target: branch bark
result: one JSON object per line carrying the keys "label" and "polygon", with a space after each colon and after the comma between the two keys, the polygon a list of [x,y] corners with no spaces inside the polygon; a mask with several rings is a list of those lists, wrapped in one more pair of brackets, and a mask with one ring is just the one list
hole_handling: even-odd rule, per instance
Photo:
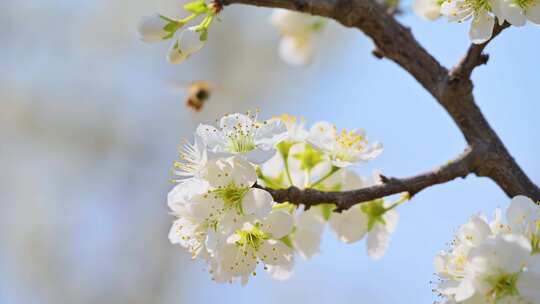
{"label": "branch bark", "polygon": [[[449,169],[443,166],[437,172],[448,178],[430,180],[428,173],[404,180],[396,179],[385,186],[360,189],[341,196],[336,193],[325,196],[312,190],[300,190],[292,188],[288,193],[278,190],[271,193],[279,200],[283,197],[294,198],[296,202],[303,204],[312,204],[313,200],[308,200],[302,197],[314,197],[318,199],[328,199],[332,202],[342,204],[344,208],[351,205],[353,201],[357,203],[366,199],[380,197],[402,191],[419,191],[430,185],[451,180],[456,177],[473,173],[490,178],[510,197],[521,194],[528,196],[535,200],[540,200],[540,188],[533,183],[515,161],[488,122],[474,101],[473,84],[470,78],[474,68],[487,62],[487,57],[483,52],[489,41],[481,45],[471,45],[463,59],[451,71],[443,66],[417,42],[409,29],[401,24],[379,4],[373,0],[215,0],[226,6],[237,3],[259,6],[288,9],[334,19],[347,27],[358,28],[373,40],[379,57],[385,57],[395,62],[411,74],[438,102],[450,115],[465,138],[475,159],[474,164],[467,166],[467,172],[459,171],[458,175],[446,175]],[[416,181],[421,180],[424,187],[419,189],[412,187],[411,180]],[[509,25],[505,24],[495,28],[493,38]]]}
{"label": "branch bark", "polygon": [[460,177],[464,178],[474,170],[480,160],[472,149],[468,148],[460,155],[455,159],[450,161],[444,165],[427,172],[414,176],[406,178],[390,178],[382,176],[382,184],[355,190],[336,192],[325,192],[313,189],[300,189],[296,187],[292,187],[285,189],[274,189],[256,186],[270,192],[277,203],[288,202],[293,204],[306,206],[306,209],[319,204],[330,203],[336,204],[336,211],[346,210],[356,204],[369,201],[389,195],[407,192],[412,196],[426,188],[435,185],[445,183],[456,178]]}

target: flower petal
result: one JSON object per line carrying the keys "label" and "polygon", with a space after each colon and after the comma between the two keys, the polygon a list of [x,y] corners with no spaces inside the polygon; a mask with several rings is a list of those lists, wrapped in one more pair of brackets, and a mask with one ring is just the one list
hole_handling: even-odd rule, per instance
{"label": "flower petal", "polygon": [[353,243],[362,239],[365,235],[367,231],[368,225],[368,218],[365,213],[360,210],[359,206],[355,206],[351,208],[340,213],[336,213],[331,215],[329,222],[331,228],[334,232],[340,241],[348,244]]}
{"label": "flower petal", "polygon": [[373,228],[368,234],[367,241],[367,250],[368,254],[372,259],[377,260],[383,257],[388,247],[390,238],[390,234],[386,227],[380,224],[376,224]]}
{"label": "flower petal", "polygon": [[261,229],[269,234],[273,237],[271,238],[280,239],[292,232],[293,226],[293,220],[292,216],[288,213],[284,211],[279,210],[277,211],[272,211],[262,222]]}
{"label": "flower petal", "polygon": [[244,211],[247,215],[251,214],[255,214],[258,218],[265,218],[269,214],[272,209],[273,198],[270,193],[264,190],[255,188],[251,188],[245,195],[242,202],[242,206]]}
{"label": "flower petal", "polygon": [[476,44],[481,44],[487,41],[491,38],[495,22],[493,16],[486,12],[482,12],[477,15],[473,19],[469,33],[469,36],[472,42]]}
{"label": "flower petal", "polygon": [[257,255],[265,264],[270,265],[288,265],[292,263],[293,259],[293,254],[292,249],[285,245],[283,242],[271,239],[264,242],[257,253]]}

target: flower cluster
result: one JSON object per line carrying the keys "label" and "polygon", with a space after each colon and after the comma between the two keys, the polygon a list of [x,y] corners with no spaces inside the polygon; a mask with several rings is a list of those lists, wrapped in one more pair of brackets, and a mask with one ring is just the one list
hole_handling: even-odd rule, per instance
{"label": "flower cluster", "polygon": [[514,26],[518,27],[523,26],[529,21],[535,24],[540,24],[540,1],[536,0],[416,0],[413,6],[413,10],[420,16],[428,20],[435,20],[441,15],[446,16],[450,22],[461,22],[472,19],[471,27],[469,32],[469,36],[472,42],[476,44],[481,44],[489,40],[492,35],[496,20],[502,25],[505,21]]}
{"label": "flower cluster", "polygon": [[[221,9],[216,3],[206,4],[205,0],[197,0],[183,4],[183,10],[188,13],[184,17],[179,19],[165,16],[160,14],[156,14],[152,16],[143,17],[139,23],[138,30],[142,41],[149,42],[158,42],[164,40],[172,40],[167,56],[167,60],[173,64],[177,64],[181,63],[203,47],[207,39],[209,27],[217,17],[217,15]],[[196,20],[201,20],[198,24],[179,31],[186,25]]]}
{"label": "flower cluster", "polygon": [[540,303],[540,207],[527,197],[518,196],[513,198],[505,214],[506,220],[503,219],[502,210],[496,209],[494,220],[488,221],[484,216],[478,215],[474,216],[465,224],[460,227],[450,249],[439,253],[434,260],[435,269],[440,279],[438,286],[435,290],[447,299],[447,303],[502,303],[531,304]]}
{"label": "flower cluster", "polygon": [[332,204],[317,205],[308,210],[299,210],[291,203],[276,203],[269,192],[259,186],[277,189],[293,186],[323,190],[348,190],[364,187],[371,184],[350,170],[351,165],[374,158],[383,150],[380,144],[369,144],[365,133],[359,130],[338,132],[334,126],[326,122],[319,122],[313,125],[309,131],[296,118],[285,115],[264,121],[258,121],[258,112],[243,114],[228,114],[220,119],[219,126],[201,125],[197,128],[194,143],[185,143],[180,152],[180,159],[174,162],[173,171],[174,179],[177,184],[168,195],[168,205],[176,218],[169,234],[170,241],[181,246],[190,252],[193,257],[205,261],[213,279],[219,282],[231,282],[239,279],[244,285],[251,275],[256,275],[258,264],[274,278],[280,280],[288,278],[292,273],[296,253],[306,260],[318,253],[322,232],[327,221],[339,239],[345,243],[354,243],[367,235],[368,254],[375,259],[383,255],[388,245],[389,234],[395,229],[398,218],[395,208],[402,200],[390,205],[382,199],[363,203],[341,213],[332,213],[336,206]]}
{"label": "flower cluster", "polygon": [[317,17],[306,14],[283,9],[274,9],[271,18],[272,25],[276,27],[282,36],[279,47],[279,53],[282,59],[289,64],[295,66],[304,66],[312,62],[314,55],[314,35],[322,30],[325,25],[325,18]]}

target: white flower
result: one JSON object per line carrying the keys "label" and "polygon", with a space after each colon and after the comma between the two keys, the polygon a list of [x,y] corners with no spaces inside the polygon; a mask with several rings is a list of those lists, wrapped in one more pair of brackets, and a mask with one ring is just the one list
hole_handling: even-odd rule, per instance
{"label": "white flower", "polygon": [[167,55],[167,60],[173,64],[179,64],[189,57],[194,53],[198,51],[205,45],[200,33],[196,31],[195,27],[191,27],[179,32],[179,30],[185,23],[184,21],[171,18],[158,14],[151,16],[143,17],[139,23],[138,30],[142,41],[149,42],[158,42],[164,40],[173,39]]}
{"label": "white flower", "polygon": [[412,7],[413,10],[417,15],[426,20],[431,21],[438,19],[440,16],[440,10],[441,8],[438,2],[438,0],[415,0]]}
{"label": "white flower", "polygon": [[501,209],[496,209],[494,219],[490,222],[482,216],[474,216],[465,224],[460,227],[450,250],[442,252],[435,257],[434,264],[437,273],[441,280],[436,290],[451,303],[479,304],[484,303],[508,303],[525,304],[540,303],[540,294],[538,287],[540,283],[540,257],[535,249],[538,244],[538,221],[540,213],[540,207],[531,200],[523,196],[516,196],[506,212],[507,224],[503,218]]}
{"label": "white flower", "polygon": [[282,36],[279,48],[279,54],[284,61],[295,66],[304,66],[308,64],[312,61],[314,53],[313,40],[313,34],[321,30],[324,25],[321,18],[302,13],[281,9],[274,9],[271,18],[271,22],[279,31]]}
{"label": "white flower", "polygon": [[249,161],[256,164],[260,164],[271,158],[276,152],[274,146],[282,140],[286,135],[286,127],[280,120],[270,120],[262,122],[257,122],[257,113],[253,116],[236,113],[223,116],[220,121],[219,129],[209,125],[200,125],[197,129],[197,133],[202,139],[207,147],[213,152],[231,155],[235,154],[244,156]]}
{"label": "white flower", "polygon": [[292,66],[306,66],[310,64],[313,60],[314,54],[314,49],[312,39],[310,36],[303,37],[289,36],[285,36],[280,40],[279,49],[279,54],[282,59],[287,63]]}
{"label": "white flower", "polygon": [[228,159],[222,159],[211,162],[200,175],[205,179],[197,178],[189,179],[179,184],[169,193],[168,204],[174,214],[179,218],[172,227],[169,237],[172,243],[178,243],[191,252],[194,257],[198,256],[203,248],[211,254],[223,243],[225,237],[237,229],[248,219],[266,218],[271,210],[274,202],[272,196],[266,191],[252,187],[256,180],[255,169],[247,162],[236,157],[232,157]]}
{"label": "white flower", "polygon": [[[520,303],[522,300],[518,287],[518,283],[521,279],[525,266],[530,264],[531,256],[531,250],[529,242],[523,236],[506,234],[506,235],[492,237],[488,239],[480,245],[471,250],[465,270],[465,276],[456,288],[454,297],[457,302],[462,302],[475,297],[482,300],[481,303]],[[540,286],[540,281],[538,281],[536,286]]]}
{"label": "white flower", "polygon": [[368,146],[368,141],[365,133],[361,130],[348,131],[344,130],[339,134],[335,126],[325,121],[321,121],[313,125],[309,133],[308,141],[317,149],[321,150],[332,163],[336,167],[345,167],[358,162],[365,161],[375,158],[381,153],[383,149],[381,143],[376,143]]}
{"label": "white flower", "polygon": [[[221,271],[229,273],[234,277],[242,277],[244,283],[251,274],[255,274],[255,270],[258,263],[261,262],[268,266],[283,266],[278,270],[283,271],[287,269],[293,269],[289,266],[294,262],[292,249],[279,240],[289,234],[292,230],[293,225],[291,216],[287,213],[282,211],[273,211],[262,221],[254,223],[246,223],[238,230],[227,239],[227,244],[222,247],[217,254],[217,258]],[[281,277],[286,276],[281,273]]]}
{"label": "white flower", "polygon": [[540,1],[536,0],[499,0],[494,8],[496,10],[498,19],[501,25],[505,20],[511,24],[515,26],[524,26],[527,20],[536,24],[540,24]]}
{"label": "white flower", "polygon": [[491,12],[494,5],[492,0],[445,0],[441,6],[441,14],[447,16],[449,21],[462,22],[471,18],[472,18],[471,28],[469,32],[469,36],[472,42],[476,44],[481,44],[487,41],[491,38],[495,22],[495,19]]}
{"label": "white flower", "polygon": [[283,114],[279,116],[274,118],[272,118],[283,122],[286,127],[287,131],[286,138],[283,140],[291,142],[302,142],[307,138],[308,134],[307,130],[305,130],[304,125],[304,119],[302,118],[298,119],[297,117],[286,114]]}
{"label": "white flower", "polygon": [[173,64],[179,64],[186,60],[193,54],[201,50],[205,43],[205,40],[201,39],[201,34],[197,32],[194,27],[190,27],[180,32],[181,33],[177,35],[175,35],[174,40],[169,49],[167,57],[168,61]]}
{"label": "white flower", "polygon": [[172,38],[171,34],[179,27],[178,21],[169,18],[158,14],[154,14],[156,15],[142,17],[139,23],[138,28],[139,35],[141,40],[145,42],[157,42],[168,39]]}
{"label": "white flower", "polygon": [[196,136],[193,145],[186,141],[183,146],[179,149],[180,159],[179,161],[174,161],[173,166],[173,174],[181,180],[186,178],[199,176],[199,173],[204,169],[207,164],[208,160],[208,153],[201,140],[199,136]]}
{"label": "white flower", "polygon": [[294,249],[302,258],[306,260],[311,258],[320,252],[320,245],[322,233],[324,229],[325,221],[318,207],[313,207],[306,211],[298,212],[295,218],[295,230],[291,238]]}
{"label": "white flower", "polygon": [[337,214],[333,214],[330,218],[330,226],[340,240],[341,241],[348,244],[356,242],[364,238],[367,232],[367,250],[368,254],[371,258],[376,260],[381,258],[385,253],[388,247],[391,233],[395,230],[399,217],[398,212],[389,206],[382,200],[376,200],[356,205],[347,210]]}
{"label": "white flower", "polygon": [[525,235],[531,242],[533,253],[540,253],[540,206],[536,204],[530,199],[527,197],[519,195],[513,198],[509,207],[507,210],[506,215],[510,229],[514,233],[519,233]]}

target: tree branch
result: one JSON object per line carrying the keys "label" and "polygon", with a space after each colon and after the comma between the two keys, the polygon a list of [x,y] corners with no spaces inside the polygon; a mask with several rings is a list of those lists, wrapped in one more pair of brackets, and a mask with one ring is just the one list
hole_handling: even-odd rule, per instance
{"label": "tree branch", "polygon": [[426,188],[438,184],[445,183],[459,177],[463,178],[472,173],[480,160],[472,149],[469,148],[455,159],[444,165],[427,172],[412,177],[404,178],[390,178],[381,176],[384,183],[356,190],[337,192],[325,192],[313,189],[300,189],[296,187],[291,187],[287,189],[274,189],[257,186],[270,192],[277,203],[288,202],[297,205],[303,205],[307,208],[320,204],[329,203],[334,203],[337,207],[336,211],[346,210],[356,204],[369,201],[389,195],[407,192],[412,196]]}
{"label": "tree branch", "polygon": [[[481,45],[472,45],[460,63],[450,71],[442,65],[417,42],[409,29],[401,24],[379,4],[373,0],[217,0],[222,6],[236,3],[293,10],[331,18],[348,27],[354,27],[359,29],[372,39],[376,47],[376,55],[381,58],[385,57],[395,62],[411,74],[438,102],[450,115],[464,136],[475,158],[479,158],[467,172],[491,178],[510,197],[520,194],[528,196],[535,200],[540,200],[540,188],[533,183],[515,161],[495,132],[491,127],[474,101],[473,86],[470,76],[475,67],[487,62],[487,56],[482,53],[489,41]],[[346,198],[346,202],[338,202],[346,206],[359,199],[373,199],[375,195],[383,196],[397,192],[424,189],[407,188],[407,184],[398,187],[395,182],[390,185],[357,190],[357,196],[352,196],[353,191],[343,197],[335,193],[325,197],[318,193],[320,199],[325,198],[337,203],[339,198]],[[495,26],[493,38],[509,25]],[[282,189],[272,192],[280,199],[285,195]],[[313,203],[295,195],[296,202]],[[314,190],[301,192],[309,197]],[[288,195],[298,193],[293,187]],[[425,175],[419,175],[422,181],[428,180]],[[442,181],[450,181],[454,177]],[[429,186],[429,183],[421,185]]]}
{"label": "tree branch", "polygon": [[482,44],[471,44],[466,54],[454,69],[450,73],[451,77],[456,77],[464,79],[470,78],[472,72],[476,67],[487,63],[489,59],[489,55],[483,53],[486,46],[497,36],[505,29],[511,25],[506,22],[502,25],[496,24],[492,35],[491,39],[486,42]]}

